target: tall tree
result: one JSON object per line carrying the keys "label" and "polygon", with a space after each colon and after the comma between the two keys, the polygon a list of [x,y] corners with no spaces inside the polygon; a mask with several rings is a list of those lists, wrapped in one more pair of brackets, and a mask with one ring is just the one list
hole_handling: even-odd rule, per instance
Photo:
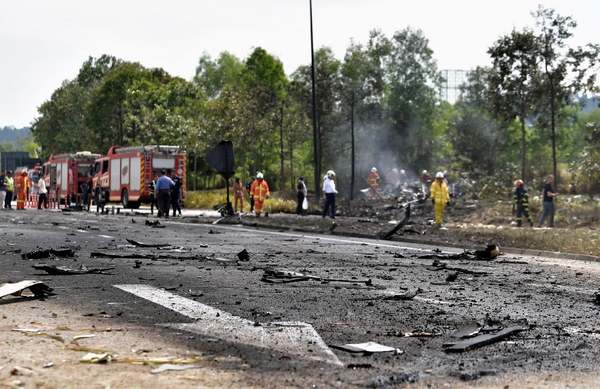
{"label": "tall tree", "polygon": [[490,92],[490,98],[493,114],[508,124],[518,118],[521,130],[521,178],[527,181],[527,137],[526,122],[535,104],[534,84],[538,77],[537,58],[539,47],[535,34],[531,31],[525,29],[521,31],[514,30],[509,34],[499,38],[488,51],[493,61],[492,70],[489,74]]}
{"label": "tall tree", "polygon": [[431,165],[437,142],[432,133],[432,121],[435,113],[438,100],[438,91],[442,80],[427,39],[420,30],[406,29],[395,33],[390,41],[390,53],[385,62],[385,66],[388,89],[386,99],[393,133],[387,144],[402,155],[405,163],[414,168]]}
{"label": "tall tree", "polygon": [[563,107],[568,104],[573,96],[585,90],[596,90],[596,72],[592,71],[598,63],[600,48],[597,44],[589,44],[584,47],[571,48],[568,44],[573,35],[577,24],[572,17],[559,15],[555,10],[541,6],[532,14],[535,18],[540,49],[538,54],[541,71],[544,75],[539,84],[540,101],[544,101],[544,95],[547,103],[540,106],[548,106],[549,110],[540,109],[547,112],[550,121],[544,120],[543,124],[550,127],[552,150],[552,169],[555,176],[558,181],[557,156],[557,117]]}
{"label": "tall tree", "polygon": [[[356,164],[356,135],[355,124],[361,117],[370,118],[372,106],[380,102],[380,98],[384,88],[383,74],[379,55],[360,44],[352,42],[346,52],[341,71],[341,97],[342,109],[349,123],[350,131],[350,176],[349,197],[353,199],[355,188]],[[373,31],[371,35],[371,40],[379,32]]]}

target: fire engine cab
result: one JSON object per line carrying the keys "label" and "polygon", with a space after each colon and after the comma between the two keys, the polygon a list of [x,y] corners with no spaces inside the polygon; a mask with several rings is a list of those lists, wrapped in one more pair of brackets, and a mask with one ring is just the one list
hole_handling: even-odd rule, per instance
{"label": "fire engine cab", "polygon": [[182,178],[182,195],[185,196],[186,180],[186,153],[177,146],[164,146],[144,146],[124,147],[114,146],[110,148],[106,156],[98,159],[94,167],[93,188],[96,201],[102,198],[104,202],[121,202],[125,208],[138,208],[141,203],[149,203],[151,199],[151,186],[154,179],[160,175],[161,170],[170,170]]}
{"label": "fire engine cab", "polygon": [[91,183],[92,171],[95,161],[102,156],[88,151],[80,151],[82,152],[52,155],[49,159],[43,166],[42,176],[46,182],[50,195],[60,202],[78,202],[78,198],[81,194],[81,185],[85,182]]}

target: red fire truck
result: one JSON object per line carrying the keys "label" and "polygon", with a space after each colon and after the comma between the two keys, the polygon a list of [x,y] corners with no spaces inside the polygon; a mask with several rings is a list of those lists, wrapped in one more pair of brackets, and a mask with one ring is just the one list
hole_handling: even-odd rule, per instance
{"label": "red fire truck", "polygon": [[81,185],[85,182],[91,183],[92,174],[95,161],[102,156],[99,154],[94,154],[88,151],[80,151],[82,152],[52,155],[46,163],[44,163],[42,175],[46,182],[49,192],[50,197],[55,199],[58,202],[78,202],[78,198],[81,194]]}
{"label": "red fire truck", "polygon": [[185,196],[186,180],[186,153],[177,146],[142,146],[126,147],[112,146],[106,156],[98,159],[94,167],[93,187],[96,200],[102,198],[106,202],[121,202],[125,208],[137,208],[142,203],[150,203],[151,185],[156,176],[160,176],[161,170],[169,170],[176,173],[182,179],[182,196]]}

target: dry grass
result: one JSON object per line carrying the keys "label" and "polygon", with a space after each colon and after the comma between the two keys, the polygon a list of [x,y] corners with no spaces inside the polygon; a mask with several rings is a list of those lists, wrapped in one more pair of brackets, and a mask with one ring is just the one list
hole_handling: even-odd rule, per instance
{"label": "dry grass", "polygon": [[436,236],[451,242],[480,246],[492,242],[497,242],[500,246],[551,251],[556,251],[589,255],[600,256],[600,240],[597,230],[586,228],[557,228],[553,229],[543,228],[515,227],[467,224],[458,224],[449,227],[449,229],[436,232]]}
{"label": "dry grass", "polygon": [[[185,201],[185,207],[195,209],[212,209],[217,206],[224,204],[226,201],[226,190],[208,190],[206,191],[202,191],[188,192]],[[275,213],[281,212],[286,213],[295,213],[296,205],[295,201],[279,198],[278,193],[273,193],[271,198],[266,201],[265,206],[266,212]],[[247,196],[244,200],[244,210],[249,212],[249,200]],[[231,194],[231,201],[233,201],[233,197]]]}

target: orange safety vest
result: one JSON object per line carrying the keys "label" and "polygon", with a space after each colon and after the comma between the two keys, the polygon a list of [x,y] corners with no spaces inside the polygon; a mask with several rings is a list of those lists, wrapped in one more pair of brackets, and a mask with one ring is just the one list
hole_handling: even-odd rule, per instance
{"label": "orange safety vest", "polygon": [[369,186],[374,187],[378,186],[379,185],[380,177],[378,173],[379,172],[370,172],[367,179]]}
{"label": "orange safety vest", "polygon": [[269,186],[265,179],[261,180],[256,179],[252,184],[251,188],[251,192],[255,200],[262,202],[266,199],[266,197],[270,195]]}

